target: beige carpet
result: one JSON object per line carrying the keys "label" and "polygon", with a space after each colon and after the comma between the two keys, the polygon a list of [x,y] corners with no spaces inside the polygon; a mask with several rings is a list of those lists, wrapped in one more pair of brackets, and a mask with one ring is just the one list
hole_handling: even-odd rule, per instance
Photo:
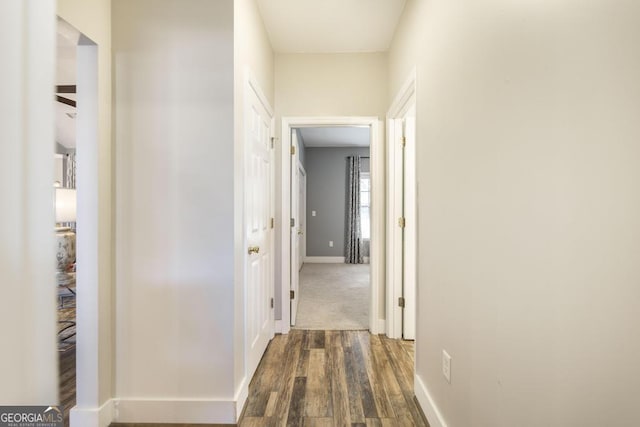
{"label": "beige carpet", "polygon": [[330,330],[352,330],[369,329],[370,279],[370,264],[304,264],[300,274],[300,284],[297,320],[294,328],[301,329]]}

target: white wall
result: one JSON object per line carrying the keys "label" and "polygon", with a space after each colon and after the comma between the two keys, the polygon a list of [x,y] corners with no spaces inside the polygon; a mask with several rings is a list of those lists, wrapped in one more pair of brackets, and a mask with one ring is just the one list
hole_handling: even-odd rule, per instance
{"label": "white wall", "polygon": [[[640,37],[640,3],[602,0],[544,2],[409,0],[390,53],[391,95],[397,91],[412,67],[417,64],[419,262],[417,372],[448,426],[631,426],[640,423],[637,405],[640,386],[640,343],[637,332],[640,271],[637,256],[640,251],[640,168],[639,86],[640,60],[636,42]],[[444,380],[440,365],[442,348],[453,356],[451,385]]]}
{"label": "white wall", "polygon": [[112,3],[115,101],[116,183],[116,262],[116,397],[118,401],[118,421],[195,423],[235,421],[234,388],[234,261],[234,46],[234,6],[232,1],[184,0],[117,0]]}
{"label": "white wall", "polygon": [[[348,53],[343,54],[275,54],[275,102],[277,135],[281,134],[281,118],[291,116],[377,116],[383,121],[389,104],[388,91],[389,79],[387,53]],[[281,317],[279,285],[281,281],[281,261],[278,257],[276,261],[276,319]],[[282,198],[280,176],[278,176],[276,206],[280,207]],[[380,286],[380,314],[384,317],[384,286]],[[281,238],[276,243],[276,254],[281,253]],[[277,167],[281,169],[281,159],[277,156]],[[277,218],[282,214],[277,211]]]}
{"label": "white wall", "polygon": [[265,29],[254,0],[235,0],[234,5],[234,82],[235,168],[235,218],[236,218],[234,234],[236,259],[235,270],[235,357],[234,387],[237,393],[242,394],[242,390],[246,391],[251,378],[245,371],[244,360],[244,319],[245,315],[244,274],[244,249],[246,237],[241,219],[244,218],[244,109],[246,73],[248,71],[260,87],[271,106],[274,105],[274,91],[273,54]]}
{"label": "white wall", "polygon": [[[98,60],[98,140],[96,150],[97,171],[93,171],[94,165],[78,165],[79,169],[86,166],[92,169],[91,173],[97,174],[98,190],[97,198],[98,224],[97,258],[98,282],[90,284],[90,295],[83,289],[79,290],[79,307],[95,315],[97,321],[88,326],[83,317],[78,317],[79,323],[78,327],[77,382],[78,389],[77,406],[81,411],[95,411],[111,398],[113,391],[113,347],[112,324],[113,257],[112,184],[112,152],[113,148],[111,134],[112,120],[111,97],[111,0],[57,0],[57,14],[63,19],[97,44]],[[91,351],[87,353],[85,343],[87,338],[92,342]],[[85,141],[79,141],[79,151],[88,149]],[[80,104],[79,110],[81,114],[85,111]],[[78,264],[79,271],[86,266]],[[82,159],[88,158],[81,153]]]}
{"label": "white wall", "polygon": [[355,53],[353,54],[277,54],[275,58],[275,82],[277,115],[284,116],[377,116],[384,119],[388,105],[388,70],[386,53]]}
{"label": "white wall", "polygon": [[0,54],[4,60],[0,73],[3,84],[3,101],[0,107],[1,148],[5,161],[0,169],[0,198],[2,205],[0,217],[0,285],[3,301],[0,313],[0,336],[3,340],[0,355],[0,401],[2,405],[46,405],[58,403],[58,369],[56,343],[55,301],[56,297],[53,198],[54,115],[51,89],[54,84],[55,36],[55,2],[45,0],[13,1],[0,2],[0,25],[4,34],[0,39]]}

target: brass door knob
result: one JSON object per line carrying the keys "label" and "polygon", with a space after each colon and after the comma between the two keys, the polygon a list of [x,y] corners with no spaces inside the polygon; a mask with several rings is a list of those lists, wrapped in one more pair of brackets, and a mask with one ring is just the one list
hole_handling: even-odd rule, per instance
{"label": "brass door knob", "polygon": [[258,246],[250,246],[248,249],[248,255],[255,254],[259,253],[260,249],[260,247]]}

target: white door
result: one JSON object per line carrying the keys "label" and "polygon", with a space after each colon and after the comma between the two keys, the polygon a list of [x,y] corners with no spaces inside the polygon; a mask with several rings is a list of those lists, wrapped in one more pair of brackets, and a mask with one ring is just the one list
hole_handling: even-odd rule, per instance
{"label": "white door", "polygon": [[246,249],[246,305],[247,368],[248,378],[252,376],[274,332],[274,316],[272,304],[274,280],[273,257],[273,240],[274,235],[273,222],[273,152],[271,136],[272,118],[268,108],[263,104],[249,82],[247,89],[247,103],[245,117],[246,154],[245,179]]}
{"label": "white door", "polygon": [[415,107],[411,107],[405,116],[403,125],[405,141],[404,150],[403,185],[404,189],[403,200],[403,215],[405,219],[405,226],[403,230],[403,289],[404,305],[402,326],[404,339],[415,340],[416,318],[416,304],[417,266],[416,262],[417,246],[416,177],[416,168]]}
{"label": "white door", "polygon": [[298,204],[298,222],[297,226],[298,242],[298,272],[302,269],[303,264],[306,253],[306,178],[306,172],[300,161],[298,164],[299,191]]}
{"label": "white door", "polygon": [[290,229],[291,259],[290,258],[291,279],[290,298],[291,326],[295,325],[297,313],[299,285],[299,264],[300,242],[298,231],[299,221],[299,200],[300,194],[299,187],[300,183],[299,176],[300,171],[298,167],[299,160],[299,151],[297,135],[297,131],[293,129],[291,135],[291,180],[291,207],[292,223]]}

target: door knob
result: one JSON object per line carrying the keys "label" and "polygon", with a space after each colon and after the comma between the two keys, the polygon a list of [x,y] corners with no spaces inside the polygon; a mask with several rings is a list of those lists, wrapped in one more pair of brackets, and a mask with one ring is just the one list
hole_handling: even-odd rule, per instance
{"label": "door knob", "polygon": [[248,254],[251,255],[251,254],[255,254],[259,253],[260,249],[260,247],[258,246],[249,246],[248,250]]}

